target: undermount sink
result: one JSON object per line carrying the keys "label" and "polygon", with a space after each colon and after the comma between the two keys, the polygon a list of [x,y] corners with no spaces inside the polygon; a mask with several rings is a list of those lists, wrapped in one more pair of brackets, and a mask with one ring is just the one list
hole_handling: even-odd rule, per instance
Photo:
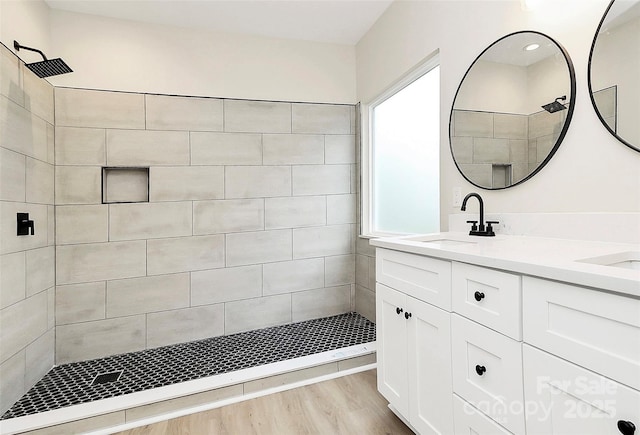
{"label": "undermount sink", "polygon": [[450,238],[435,238],[432,236],[426,236],[422,236],[410,237],[403,239],[408,241],[419,242],[428,246],[444,248],[445,247],[451,247],[469,245],[478,243],[474,241],[459,240]]}
{"label": "undermount sink", "polygon": [[606,266],[629,269],[636,270],[640,270],[640,251],[626,251],[628,252],[623,252],[585,259],[578,260],[579,262],[595,264]]}

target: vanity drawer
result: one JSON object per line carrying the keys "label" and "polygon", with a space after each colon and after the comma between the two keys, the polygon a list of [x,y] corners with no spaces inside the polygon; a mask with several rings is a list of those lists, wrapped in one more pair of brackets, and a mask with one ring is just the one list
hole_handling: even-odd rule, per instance
{"label": "vanity drawer", "polygon": [[523,321],[524,341],[636,389],[640,389],[640,300],[572,285],[530,277],[523,277],[523,303],[526,308]]}
{"label": "vanity drawer", "polygon": [[525,344],[523,348],[524,383],[525,398],[528,409],[526,423],[527,435],[546,434],[617,435],[622,433],[618,428],[618,422],[629,422],[639,428],[640,424],[640,392],[625,386],[571,363]]}
{"label": "vanity drawer", "polygon": [[521,343],[453,313],[451,330],[452,336],[452,359],[453,391],[511,431],[518,434],[524,433],[524,417],[521,406],[523,402],[522,369],[522,358]]}
{"label": "vanity drawer", "polygon": [[521,276],[482,267],[475,266],[463,263],[453,262],[452,267],[452,310],[516,340],[522,340],[521,315]]}
{"label": "vanity drawer", "polygon": [[432,304],[448,311],[451,311],[451,262],[418,255],[378,248],[376,252],[376,281],[386,285],[428,303]]}
{"label": "vanity drawer", "polygon": [[511,433],[489,418],[470,404],[454,394],[453,404],[454,416],[454,430],[456,435],[467,435],[471,434],[484,435],[510,435]]}

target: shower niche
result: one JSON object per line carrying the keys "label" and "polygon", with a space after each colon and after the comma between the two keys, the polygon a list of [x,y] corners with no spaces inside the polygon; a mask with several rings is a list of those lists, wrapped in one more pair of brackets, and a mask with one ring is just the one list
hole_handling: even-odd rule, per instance
{"label": "shower niche", "polygon": [[102,204],[115,203],[136,203],[149,202],[149,167],[103,167],[102,172]]}
{"label": "shower niche", "polygon": [[450,116],[450,143],[453,159],[459,171],[471,184],[486,189],[503,189],[522,183],[537,173],[551,158],[564,138],[572,116],[575,97],[575,71],[566,50],[556,42],[542,33],[531,31],[524,31],[510,34],[493,43],[479,55],[466,72],[457,90]]}

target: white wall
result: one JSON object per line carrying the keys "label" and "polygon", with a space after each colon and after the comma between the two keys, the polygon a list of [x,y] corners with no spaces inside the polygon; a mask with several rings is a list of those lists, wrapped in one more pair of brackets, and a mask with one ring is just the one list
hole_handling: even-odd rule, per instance
{"label": "white wall", "polygon": [[127,21],[51,9],[52,48],[75,70],[73,74],[51,78],[53,85],[98,89],[233,98],[311,102],[355,103],[355,46],[308,42],[211,32]]}
{"label": "white wall", "polygon": [[[50,52],[50,23],[49,8],[43,1],[39,0],[28,1],[26,0],[0,0],[0,41],[10,49],[13,50],[13,41],[16,40],[23,45],[40,49],[48,56]],[[39,54],[23,50],[18,53],[18,56],[28,63],[42,60]]]}
{"label": "white wall", "polygon": [[[460,211],[452,206],[452,188],[459,186],[465,192],[480,191],[484,198],[487,212],[638,212],[640,208],[640,154],[625,146],[610,135],[598,120],[589,99],[586,73],[590,47],[595,31],[609,0],[566,0],[559,2],[552,0],[541,0],[539,8],[531,12],[522,11],[520,0],[500,1],[479,1],[395,1],[357,45],[357,83],[359,100],[366,103],[375,97],[432,52],[439,49],[441,62],[441,106],[443,114],[449,114],[457,87],[468,67],[482,50],[499,38],[511,32],[531,29],[545,33],[554,38],[568,50],[576,69],[577,97],[573,120],[564,141],[550,163],[532,179],[516,187],[501,191],[485,191],[466,182],[454,165],[449,148],[448,129],[448,116],[441,116],[441,202],[442,228],[447,229],[447,215]],[[593,231],[608,231],[605,227]]]}

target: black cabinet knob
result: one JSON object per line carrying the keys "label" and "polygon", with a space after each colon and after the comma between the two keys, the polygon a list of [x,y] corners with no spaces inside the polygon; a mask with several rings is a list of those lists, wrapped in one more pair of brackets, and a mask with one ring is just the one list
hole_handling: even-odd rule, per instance
{"label": "black cabinet knob", "polygon": [[480,376],[482,376],[486,371],[486,367],[478,365],[476,365],[475,368],[476,373]]}
{"label": "black cabinet knob", "polygon": [[474,296],[475,300],[479,302],[480,301],[485,297],[485,294],[482,292],[476,291],[474,294]]}
{"label": "black cabinet knob", "polygon": [[405,312],[404,316],[406,317],[404,318],[408,320],[411,316],[412,318],[412,314],[409,312]]}
{"label": "black cabinet knob", "polygon": [[633,435],[635,432],[635,425],[630,421],[619,420],[617,423],[618,430],[619,430],[621,434],[626,435]]}
{"label": "black cabinet knob", "polygon": [[396,308],[396,312],[399,316],[403,311],[403,309],[399,307]]}

